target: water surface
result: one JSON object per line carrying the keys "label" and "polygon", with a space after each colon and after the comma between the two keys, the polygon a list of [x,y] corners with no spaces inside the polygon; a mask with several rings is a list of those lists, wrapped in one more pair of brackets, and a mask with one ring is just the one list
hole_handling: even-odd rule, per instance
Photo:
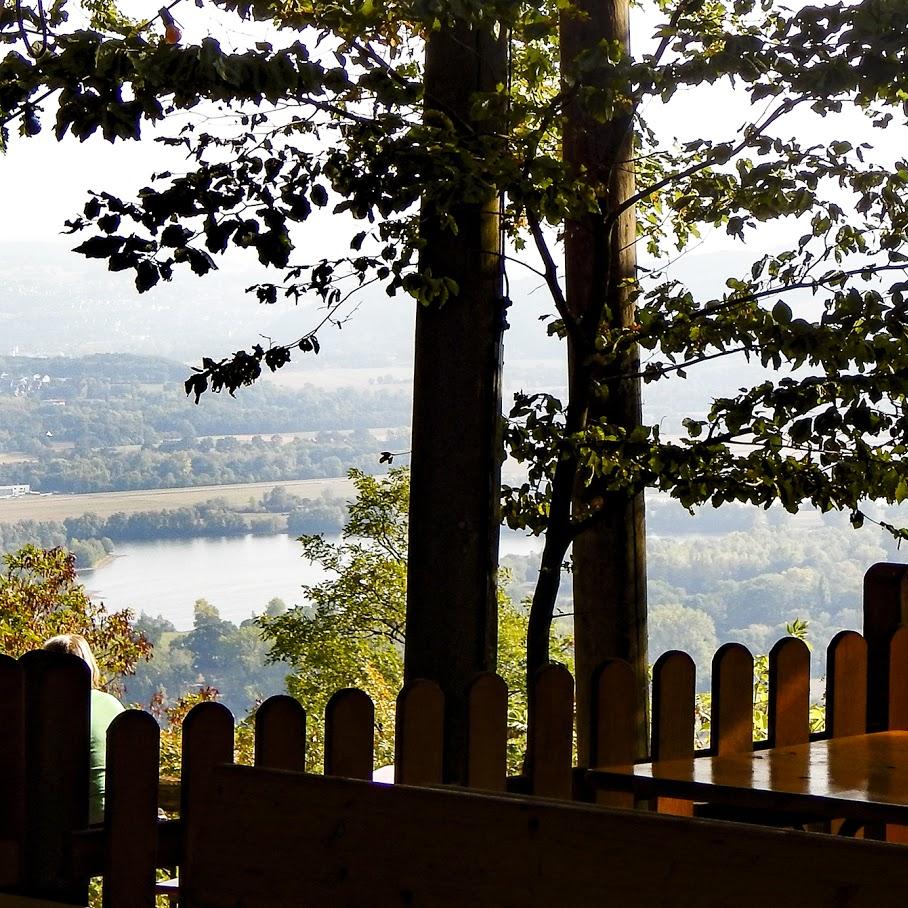
{"label": "water surface", "polygon": [[[272,536],[254,536],[153,541],[117,545],[114,559],[80,576],[93,599],[101,599],[110,611],[130,607],[137,614],[163,615],[182,631],[192,627],[194,601],[203,597],[218,608],[222,617],[236,623],[264,611],[270,599],[278,596],[290,606],[303,602],[301,586],[316,583],[326,576],[322,570],[302,557],[302,549],[296,538],[284,534]],[[539,541],[510,533],[503,533],[500,554],[526,554],[542,545]],[[327,536],[328,541],[337,541],[339,536]]]}

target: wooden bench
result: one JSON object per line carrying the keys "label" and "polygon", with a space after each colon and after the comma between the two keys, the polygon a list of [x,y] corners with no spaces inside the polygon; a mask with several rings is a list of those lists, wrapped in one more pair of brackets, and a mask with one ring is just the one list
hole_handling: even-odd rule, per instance
{"label": "wooden bench", "polygon": [[389,906],[394,905],[463,906],[642,905],[762,906],[812,908],[900,905],[908,880],[908,850],[883,843],[840,840],[825,836],[527,798],[371,783],[227,765],[215,768],[186,831],[186,860],[181,870],[182,908],[251,905],[261,908],[298,908],[306,905]]}

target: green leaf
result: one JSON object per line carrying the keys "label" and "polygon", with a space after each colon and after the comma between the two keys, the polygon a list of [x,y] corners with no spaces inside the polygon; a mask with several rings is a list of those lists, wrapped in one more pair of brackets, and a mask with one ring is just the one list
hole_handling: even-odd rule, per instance
{"label": "green leaf", "polygon": [[329,197],[326,188],[320,184],[314,184],[310,191],[310,198],[313,204],[317,205],[319,207],[325,207],[328,203]]}
{"label": "green leaf", "polygon": [[900,504],[908,497],[908,480],[901,478],[897,484],[894,496],[896,502]]}
{"label": "green leaf", "polygon": [[73,251],[81,254],[89,258],[106,258],[120,250],[126,239],[119,236],[95,236],[75,247]]}
{"label": "green leaf", "polygon": [[790,306],[783,301],[779,300],[774,306],[772,310],[772,316],[775,321],[782,325],[787,325],[791,323],[793,315]]}
{"label": "green leaf", "polygon": [[794,444],[799,445],[806,441],[810,437],[813,423],[813,420],[809,417],[795,421],[792,425],[789,432],[791,440]]}

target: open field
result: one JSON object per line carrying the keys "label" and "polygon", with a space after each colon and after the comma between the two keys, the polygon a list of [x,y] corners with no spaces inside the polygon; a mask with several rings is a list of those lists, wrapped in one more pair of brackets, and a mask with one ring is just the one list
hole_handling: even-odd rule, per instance
{"label": "open field", "polygon": [[[38,460],[38,456],[19,451],[11,451],[7,452],[0,452],[0,464],[13,463],[18,463]],[[74,447],[74,443],[70,442],[51,442],[47,449],[55,455],[64,455]],[[136,444],[136,448],[141,447]]]}
{"label": "open field", "polygon": [[[226,438],[231,438],[241,442],[249,442],[254,438],[262,438],[269,440],[276,438],[283,444],[298,439],[314,441],[321,435],[328,435],[344,437],[353,435],[358,430],[352,429],[333,429],[329,430],[316,430],[292,432],[221,435],[214,435],[198,436],[196,440],[208,439],[216,442]],[[369,433],[375,439],[381,441],[387,440],[390,435],[397,433],[409,432],[409,427],[405,426],[397,427],[382,427],[370,428],[362,430]]]}
{"label": "open field", "polygon": [[306,498],[317,498],[325,494],[336,497],[353,496],[353,484],[348,478],[341,478],[203,486],[196,487],[73,495],[26,496],[18,498],[0,500],[0,523],[12,523],[23,520],[58,521],[88,513],[95,513],[105,518],[116,512],[129,513],[175,509],[195,505],[214,498],[225,498],[231,505],[242,506],[248,503],[250,498],[260,500],[264,494],[277,486],[282,486],[295,495]]}

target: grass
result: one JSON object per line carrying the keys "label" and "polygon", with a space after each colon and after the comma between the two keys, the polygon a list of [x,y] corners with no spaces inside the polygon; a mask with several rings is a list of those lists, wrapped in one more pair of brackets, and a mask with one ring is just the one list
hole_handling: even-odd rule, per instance
{"label": "grass", "polygon": [[353,483],[345,477],[341,478],[250,483],[183,488],[68,495],[27,496],[0,500],[0,523],[13,523],[24,520],[58,521],[92,512],[106,518],[117,512],[132,513],[147,511],[172,510],[199,504],[214,498],[226,499],[229,504],[239,508],[248,505],[250,498],[260,501],[265,493],[280,485],[299,497],[314,499],[326,494],[335,497],[353,497]]}

